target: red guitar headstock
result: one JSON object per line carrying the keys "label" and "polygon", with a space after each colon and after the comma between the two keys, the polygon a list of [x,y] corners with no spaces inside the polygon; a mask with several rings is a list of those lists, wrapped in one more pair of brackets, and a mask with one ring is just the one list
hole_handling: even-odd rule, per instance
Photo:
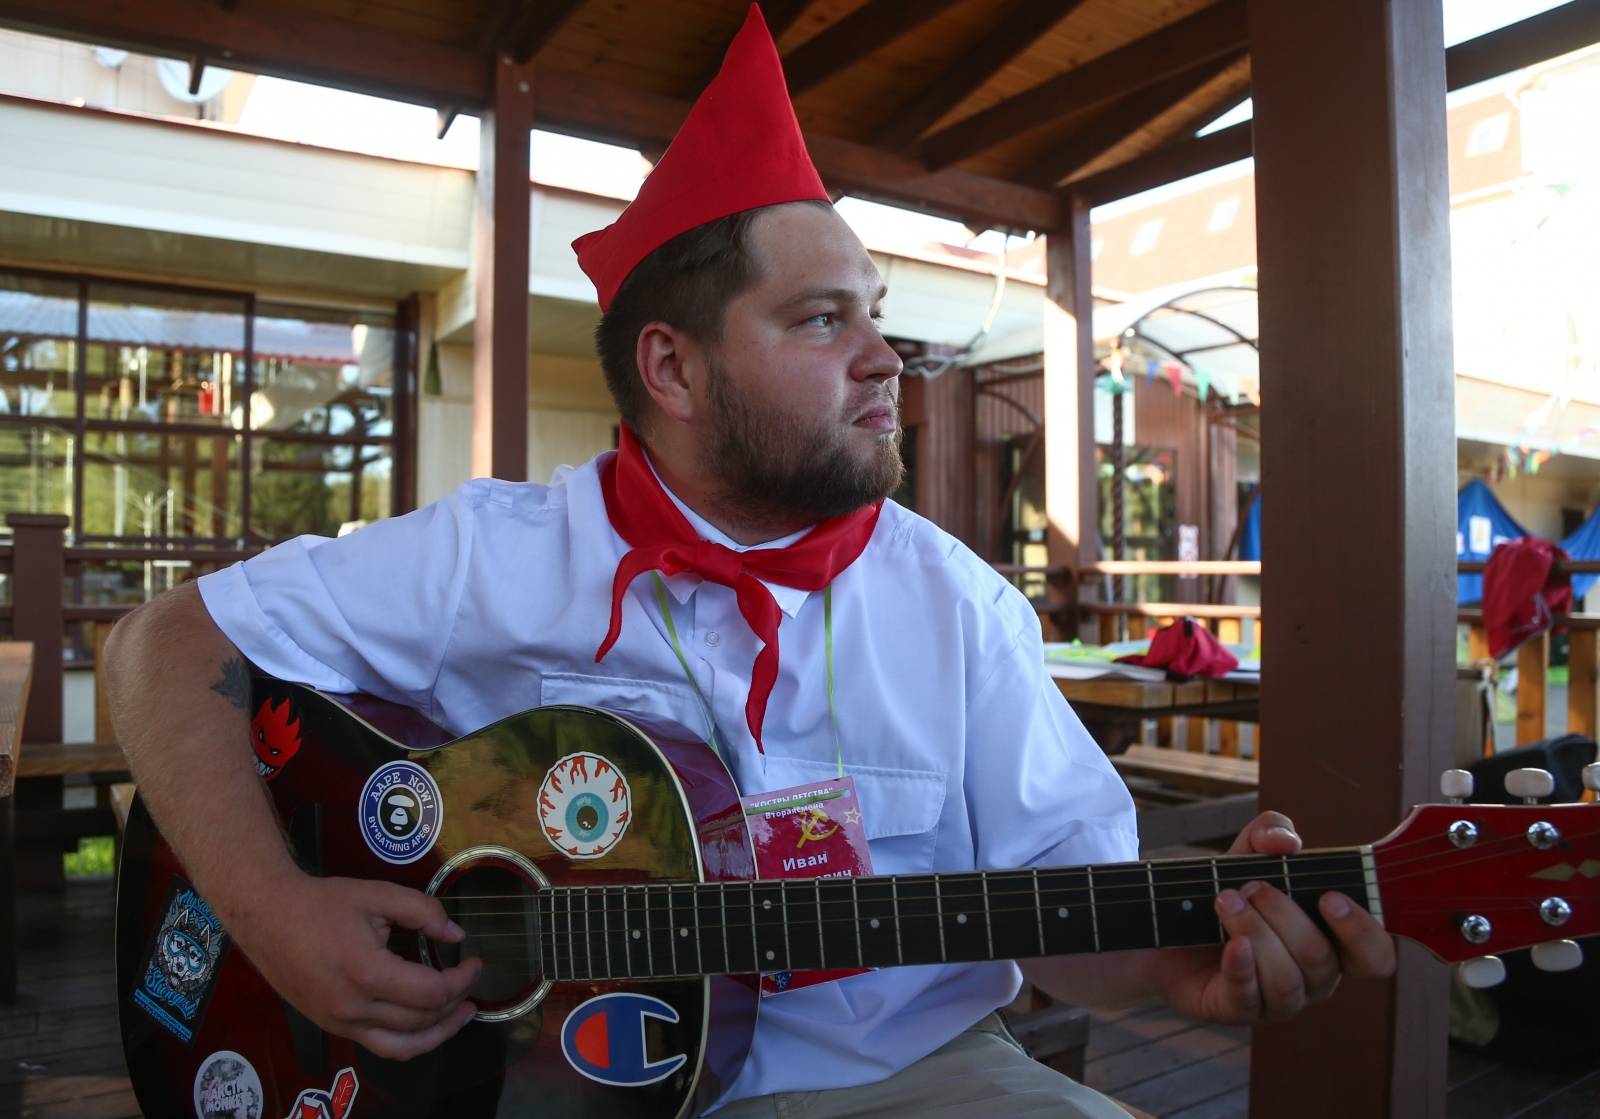
{"label": "red guitar headstock", "polygon": [[1443,960],[1457,962],[1554,941],[1571,940],[1600,933],[1600,804],[1523,805],[1505,806],[1464,803],[1416,807],[1395,831],[1372,847],[1384,924],[1391,933],[1415,940]]}

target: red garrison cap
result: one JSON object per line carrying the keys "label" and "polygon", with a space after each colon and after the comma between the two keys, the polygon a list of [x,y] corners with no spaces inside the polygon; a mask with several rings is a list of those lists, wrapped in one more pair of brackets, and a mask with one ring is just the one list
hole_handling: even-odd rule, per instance
{"label": "red garrison cap", "polygon": [[608,310],[623,282],[646,256],[673,238],[703,224],[746,210],[800,200],[830,201],[809,156],[788,93],[777,51],[759,7],[752,3],[745,22],[733,40],[716,77],[702,93],[658,164],[646,178],[636,198],[609,227],[583,235],[573,242],[580,266],[597,288],[601,310]]}

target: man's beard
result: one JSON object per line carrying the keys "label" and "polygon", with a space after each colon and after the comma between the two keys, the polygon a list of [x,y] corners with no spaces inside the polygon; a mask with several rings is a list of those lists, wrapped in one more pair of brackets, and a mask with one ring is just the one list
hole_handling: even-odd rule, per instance
{"label": "man's beard", "polygon": [[[905,475],[900,453],[902,431],[898,424],[892,437],[878,437],[871,452],[864,456],[852,446],[850,427],[764,409],[735,387],[729,377],[713,363],[710,368],[708,397],[713,419],[711,442],[703,451],[705,464],[720,486],[718,501],[726,513],[752,526],[797,522],[816,523],[886,498],[898,489]],[[898,403],[886,392],[880,398],[898,411]],[[860,402],[857,409],[865,409],[875,401],[871,397]]]}

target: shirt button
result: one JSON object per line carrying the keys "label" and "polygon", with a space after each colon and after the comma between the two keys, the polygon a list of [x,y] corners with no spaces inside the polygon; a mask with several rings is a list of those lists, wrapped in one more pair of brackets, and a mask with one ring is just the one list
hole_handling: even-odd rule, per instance
{"label": "shirt button", "polygon": [[705,633],[704,637],[705,645],[712,647],[717,647],[720,643],[720,636],[717,631],[711,630]]}

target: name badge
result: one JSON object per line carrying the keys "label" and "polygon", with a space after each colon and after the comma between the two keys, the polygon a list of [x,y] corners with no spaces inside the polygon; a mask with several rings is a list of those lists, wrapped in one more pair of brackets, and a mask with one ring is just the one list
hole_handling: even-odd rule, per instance
{"label": "name badge", "polygon": [[[741,797],[754,848],[759,879],[812,879],[854,877],[873,874],[861,807],[852,776]],[[762,976],[762,994],[766,996],[863,973],[867,968],[781,971]]]}

